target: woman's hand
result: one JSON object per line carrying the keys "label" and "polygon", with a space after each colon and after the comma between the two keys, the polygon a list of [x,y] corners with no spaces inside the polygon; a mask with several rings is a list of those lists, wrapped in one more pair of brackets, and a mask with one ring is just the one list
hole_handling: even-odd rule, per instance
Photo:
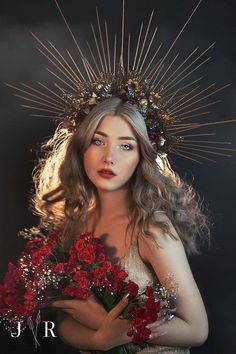
{"label": "woman's hand", "polygon": [[85,326],[90,328],[96,330],[100,327],[107,314],[107,312],[99,301],[92,295],[88,300],[82,300],[76,299],[55,301],[52,303],[52,307],[59,308],[70,315],[72,318]]}
{"label": "woman's hand", "polygon": [[128,304],[128,298],[129,294],[127,294],[113,309],[108,312],[100,327],[94,334],[94,342],[97,343],[99,350],[107,351],[117,346],[131,342],[133,339],[127,336],[127,332],[130,326],[130,322],[127,320],[118,318],[119,316]]}

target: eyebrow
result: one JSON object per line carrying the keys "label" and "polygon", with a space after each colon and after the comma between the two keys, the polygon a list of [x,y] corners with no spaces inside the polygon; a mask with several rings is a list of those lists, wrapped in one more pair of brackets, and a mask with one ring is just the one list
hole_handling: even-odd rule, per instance
{"label": "eyebrow", "polygon": [[[117,138],[119,139],[117,140],[130,140],[137,141],[134,137],[128,136],[122,136]],[[110,136],[105,133],[101,131],[95,131],[94,135],[95,134],[97,134],[105,137],[109,137]]]}

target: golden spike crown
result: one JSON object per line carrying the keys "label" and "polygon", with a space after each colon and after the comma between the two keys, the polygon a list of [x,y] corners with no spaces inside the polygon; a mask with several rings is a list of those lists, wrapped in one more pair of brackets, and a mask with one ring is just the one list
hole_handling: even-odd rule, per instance
{"label": "golden spike crown", "polygon": [[[138,110],[144,118],[150,140],[160,157],[174,154],[201,164],[204,160],[216,162],[212,157],[217,156],[231,156],[230,152],[236,150],[224,147],[232,142],[213,140],[214,132],[203,132],[205,127],[234,122],[236,119],[212,121],[206,122],[201,119],[210,113],[207,108],[221,101],[208,99],[229,86],[216,87],[215,82],[202,89],[199,84],[200,78],[191,80],[191,76],[211,58],[206,56],[215,43],[211,44],[199,54],[197,47],[193,50],[177,65],[178,53],[169,63],[167,59],[203,0],[199,1],[165,53],[158,58],[162,44],[154,47],[158,26],[151,30],[154,12],[152,11],[146,27],[142,22],[138,34],[138,38],[133,47],[134,55],[131,59],[131,35],[129,34],[125,44],[125,0],[123,0],[121,22],[120,53],[117,48],[118,41],[116,33],[111,45],[111,35],[108,30],[107,20],[102,26],[99,14],[96,8],[97,29],[91,24],[94,42],[94,47],[87,42],[89,57],[84,54],[57,1],[54,0],[65,24],[78,51],[79,61],[75,59],[69,50],[66,51],[68,59],[49,41],[46,45],[33,33],[39,50],[53,66],[55,70],[46,69],[57,81],[52,89],[39,81],[37,88],[23,83],[19,86],[7,85],[17,91],[16,96],[31,104],[21,105],[35,112],[30,115],[37,117],[46,117],[63,121],[69,130],[77,129],[78,126],[91,109],[101,101],[111,97],[119,97],[124,101],[136,106]],[[197,122],[190,122],[194,117],[199,117]],[[206,140],[207,136],[211,136],[211,140]]]}

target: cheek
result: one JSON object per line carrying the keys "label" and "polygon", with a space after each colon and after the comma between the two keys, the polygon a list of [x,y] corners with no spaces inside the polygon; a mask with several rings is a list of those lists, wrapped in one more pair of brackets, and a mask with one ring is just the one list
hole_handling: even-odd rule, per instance
{"label": "cheek", "polygon": [[140,158],[138,153],[136,154],[135,154],[128,159],[128,161],[122,161],[126,164],[128,172],[130,172],[130,174],[132,174],[136,168],[139,162]]}
{"label": "cheek", "polygon": [[96,161],[96,157],[93,150],[94,149],[88,148],[85,152],[83,156],[84,167],[87,174],[90,172],[90,167],[91,169],[94,165]]}

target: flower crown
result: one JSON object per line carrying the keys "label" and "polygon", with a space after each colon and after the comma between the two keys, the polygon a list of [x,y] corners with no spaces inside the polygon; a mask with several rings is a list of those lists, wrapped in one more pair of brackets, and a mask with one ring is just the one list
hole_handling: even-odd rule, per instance
{"label": "flower crown", "polygon": [[[209,101],[209,97],[211,97],[228,86],[228,85],[214,89],[214,84],[204,88],[196,86],[201,79],[190,80],[191,75],[210,59],[204,56],[213,47],[214,43],[199,54],[195,48],[185,59],[176,66],[178,55],[170,59],[173,48],[200,4],[202,0],[200,0],[175,38],[167,51],[158,60],[158,54],[161,48],[161,44],[154,49],[157,28],[151,30],[153,15],[152,11],[146,29],[141,25],[137,41],[131,49],[131,35],[129,34],[126,43],[125,26],[125,0],[123,4],[120,45],[120,51],[117,56],[117,39],[115,34],[112,45],[107,23],[102,24],[97,9],[97,32],[91,24],[95,46],[93,50],[87,41],[89,56],[85,56],[56,0],[54,0],[69,31],[79,53],[79,63],[75,60],[70,51],[67,50],[68,59],[50,42],[46,45],[37,36],[33,34],[38,44],[38,50],[52,63],[57,72],[47,69],[57,80],[53,89],[39,82],[40,89],[24,84],[20,86],[7,85],[19,92],[16,96],[35,105],[21,105],[34,111],[33,116],[50,118],[64,121],[69,130],[76,129],[80,123],[93,107],[109,97],[119,97],[124,101],[136,106],[145,121],[150,141],[160,157],[173,154],[201,163],[205,160],[216,162],[211,157],[216,155],[231,156],[228,152],[236,150],[223,147],[231,142],[206,140],[206,136],[211,136],[216,134],[204,132],[204,127],[227,123],[236,121],[236,119],[206,122],[201,123],[201,118],[210,112],[205,109],[220,101]],[[200,117],[197,121],[191,122],[194,117]],[[131,58],[132,49],[134,53],[134,58]],[[197,133],[191,131],[199,129]]]}

